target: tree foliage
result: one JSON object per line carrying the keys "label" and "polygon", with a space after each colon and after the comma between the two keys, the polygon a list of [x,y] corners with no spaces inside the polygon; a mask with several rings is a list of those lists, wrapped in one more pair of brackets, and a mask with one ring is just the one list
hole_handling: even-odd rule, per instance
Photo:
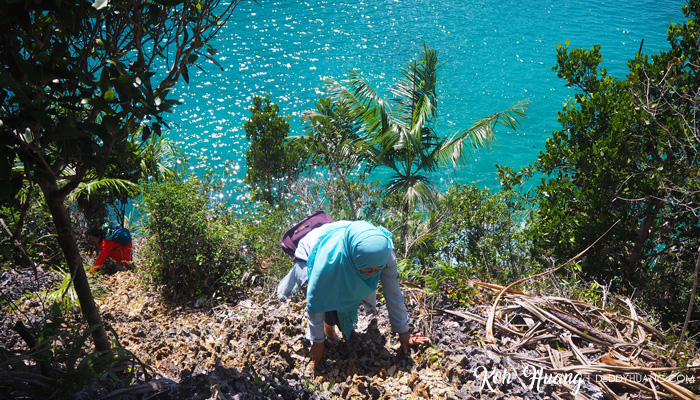
{"label": "tree foliage", "polygon": [[691,0],[684,10],[688,20],[684,25],[671,25],[668,32],[672,50],[650,56],[638,54],[629,63],[630,74],[624,79],[617,79],[598,67],[602,59],[599,45],[587,50],[558,46],[556,73],[577,92],[569,98],[559,116],[562,129],[553,133],[537,163],[538,170],[548,175],[538,188],[540,222],[534,231],[539,252],[560,260],[567,259],[589,245],[616,222],[620,221],[601,243],[583,256],[583,267],[589,274],[607,279],[620,278],[644,289],[650,302],[658,305],[667,316],[678,310],[686,290],[686,284],[699,246],[700,230],[697,213],[700,202],[698,182],[700,167],[698,160],[698,108],[700,81],[697,74],[700,58],[698,29],[700,2]]}
{"label": "tree foliage", "polygon": [[0,236],[0,261],[3,265],[12,266],[34,267],[38,266],[47,267],[59,266],[64,262],[63,255],[55,237],[55,229],[46,205],[36,186],[27,181],[15,197],[0,206],[0,228],[3,232]]}
{"label": "tree foliage", "polygon": [[286,138],[289,132],[288,118],[279,115],[279,105],[270,101],[269,93],[265,97],[255,96],[250,110],[251,115],[244,125],[246,137],[250,142],[250,146],[246,153],[246,162],[248,169],[244,181],[253,189],[253,198],[272,204],[279,203],[285,194],[288,180],[294,180],[299,173],[300,166],[302,165],[299,154],[294,146],[288,145]]}
{"label": "tree foliage", "polygon": [[152,183],[145,186],[143,200],[145,211],[149,216],[145,227],[149,238],[146,268],[150,271],[155,284],[165,284],[174,296],[193,296],[211,295],[221,288],[226,288],[236,282],[245,269],[244,246],[235,224],[226,224],[226,219],[210,218],[210,205],[204,189],[197,179],[191,179],[183,182],[173,180],[162,183]]}
{"label": "tree foliage", "polygon": [[[83,313],[91,325],[99,325],[101,321],[93,300],[83,268],[83,264],[64,203],[66,197],[94,172],[100,178],[111,163],[129,155],[129,137],[138,134],[144,141],[152,134],[159,134],[165,122],[163,114],[170,111],[177,101],[166,98],[169,91],[181,77],[189,81],[188,68],[202,58],[216,62],[210,57],[217,52],[209,43],[233,10],[238,1],[223,4],[217,0],[178,0],[170,2],[136,0],[91,2],[78,0],[54,2],[0,0],[0,63],[0,178],[14,182],[24,179],[32,180],[41,189],[56,228],[57,237],[72,275]],[[103,327],[92,333],[97,348],[103,350],[110,347]],[[17,159],[24,170],[19,174],[11,173]]]}
{"label": "tree foliage", "polygon": [[307,165],[325,167],[339,180],[345,194],[351,212],[350,219],[359,218],[358,200],[350,187],[352,174],[356,172],[364,157],[366,146],[359,134],[360,128],[348,105],[343,100],[333,101],[329,98],[321,98],[316,104],[316,110],[305,112],[302,117],[308,123],[306,127],[306,135],[296,136],[292,138],[294,145],[299,147],[308,159]]}
{"label": "tree foliage", "polygon": [[486,189],[480,189],[473,184],[469,186],[455,184],[437,199],[437,209],[427,218],[435,227],[423,230],[420,243],[416,247],[416,259],[421,262],[410,270],[424,277],[429,288],[436,292],[447,290],[448,296],[460,301],[466,300],[470,279],[478,279],[489,282],[504,283],[515,281],[529,271],[531,266],[529,250],[531,244],[527,232],[521,228],[525,217],[524,198],[513,189],[504,190],[494,193]]}
{"label": "tree foliage", "polygon": [[[138,157],[139,161],[138,171],[139,181],[144,183],[153,182],[161,182],[173,179],[177,179],[185,174],[187,162],[186,157],[183,150],[176,142],[161,135],[152,135],[148,140],[139,147]],[[137,136],[132,136],[132,141],[138,141]]]}

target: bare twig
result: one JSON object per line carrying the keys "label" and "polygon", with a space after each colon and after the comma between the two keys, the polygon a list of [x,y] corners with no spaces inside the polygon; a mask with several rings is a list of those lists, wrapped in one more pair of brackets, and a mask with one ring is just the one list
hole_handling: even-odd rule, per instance
{"label": "bare twig", "polygon": [[700,261],[700,250],[699,248],[694,271],[693,278],[693,285],[691,290],[689,303],[686,316],[684,323],[678,343],[672,353],[672,357],[675,357],[680,346],[682,346],[685,340],[685,336],[686,332],[690,319],[692,311],[694,304],[695,295],[697,291],[698,283],[699,279]]}

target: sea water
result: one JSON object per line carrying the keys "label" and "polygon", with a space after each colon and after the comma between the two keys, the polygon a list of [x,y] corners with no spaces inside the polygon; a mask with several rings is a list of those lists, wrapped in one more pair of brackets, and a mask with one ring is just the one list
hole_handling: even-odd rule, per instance
{"label": "sea water", "polygon": [[682,0],[593,1],[573,0],[480,0],[384,0],[362,1],[287,0],[283,1],[260,0],[256,2],[243,1],[212,44],[219,50],[215,57],[223,70],[211,63],[204,63],[202,72],[190,67],[190,84],[180,82],[171,95],[183,102],[170,117],[173,129],[168,135],[181,143],[188,155],[192,172],[202,174],[206,166],[220,172],[228,161],[234,174],[224,176],[228,190],[241,183],[246,171],[245,153],[249,145],[243,129],[254,95],[270,94],[272,101],[279,103],[281,114],[291,116],[291,135],[303,134],[302,112],[314,108],[314,103],[323,93],[323,80],[330,77],[341,81],[352,68],[361,73],[380,94],[389,98],[388,88],[398,79],[400,68],[419,54],[423,43],[437,50],[444,65],[439,70],[438,133],[445,136],[468,127],[476,120],[504,109],[524,99],[529,100],[528,116],[516,130],[499,127],[496,133],[497,143],[491,151],[477,152],[469,163],[456,169],[444,168],[433,179],[477,184],[482,187],[498,188],[495,164],[519,168],[533,163],[553,131],[561,129],[556,117],[566,99],[574,93],[552,70],[556,62],[556,45],[568,40],[571,48],[590,48],[596,44],[602,45],[603,67],[618,78],[625,78],[627,62],[641,47],[644,52],[653,53],[671,48],[666,40],[668,23],[685,21],[681,10]]}

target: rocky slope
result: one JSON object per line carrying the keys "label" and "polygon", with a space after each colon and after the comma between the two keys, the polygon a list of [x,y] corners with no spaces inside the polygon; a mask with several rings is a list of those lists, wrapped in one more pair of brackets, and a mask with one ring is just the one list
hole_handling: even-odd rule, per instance
{"label": "rocky slope", "polygon": [[[484,340],[487,305],[470,309],[436,313],[419,289],[405,288],[413,329],[430,337],[433,344],[414,349],[408,354],[402,353],[395,334],[391,334],[385,308],[380,305],[378,315],[361,314],[358,330],[367,349],[349,349],[342,343],[328,345],[326,359],[315,369],[308,357],[303,298],[284,304],[272,299],[248,300],[209,308],[197,303],[177,306],[163,302],[158,294],[143,287],[133,272],[98,277],[96,283],[103,288],[97,297],[104,320],[116,332],[119,342],[147,365],[153,380],[147,383],[137,382],[126,388],[97,385],[83,389],[75,398],[82,399],[118,398],[131,399],[403,399],[556,399],[560,398],[613,399],[621,395],[636,398],[655,398],[653,393],[627,385],[605,384],[591,377],[605,376],[598,370],[592,375],[573,368],[584,359],[599,366],[602,358],[615,356],[604,344],[572,340],[568,346],[579,353],[566,352],[564,341],[572,336],[566,328],[546,326],[545,321],[533,322],[516,305],[524,299],[514,299],[499,314],[496,328],[499,332],[496,344],[486,344]],[[22,343],[11,329],[14,320],[38,311],[35,300],[26,300],[23,314],[8,314],[3,324],[2,339],[12,347],[21,347]],[[655,393],[667,398],[696,399],[686,384],[679,394],[660,386]],[[532,326],[518,328],[519,317]],[[550,360],[561,363],[555,370]],[[9,287],[6,278],[0,286]],[[517,309],[520,315],[508,316]],[[660,361],[659,366],[673,367]],[[543,308],[553,310],[552,304]]]}

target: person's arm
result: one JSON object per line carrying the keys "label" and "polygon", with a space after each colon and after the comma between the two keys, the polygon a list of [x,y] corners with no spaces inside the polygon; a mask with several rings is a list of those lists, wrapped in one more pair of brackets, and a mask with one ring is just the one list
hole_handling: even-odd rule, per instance
{"label": "person's arm", "polygon": [[301,260],[297,260],[287,275],[282,279],[278,285],[277,292],[278,299],[281,301],[285,301],[291,297],[295,293],[307,282],[308,278],[306,263],[306,261]]}
{"label": "person's arm", "polygon": [[392,332],[399,334],[399,339],[404,353],[408,353],[408,347],[428,343],[430,340],[426,337],[419,334],[409,334],[408,315],[405,305],[404,296],[400,288],[398,277],[398,267],[396,257],[392,251],[387,267],[382,270],[381,275],[382,286],[390,321],[392,328]]}
{"label": "person's arm", "polygon": [[114,242],[115,241],[103,240],[100,245],[100,253],[97,259],[94,263],[94,267],[90,268],[90,272],[95,272],[99,271],[100,267],[103,265],[111,251],[120,245],[117,242],[116,246]]}
{"label": "person's arm", "polygon": [[399,285],[397,261],[394,253],[392,252],[386,267],[381,272],[380,276],[382,284],[382,288],[389,316],[392,332],[397,333],[401,333],[408,332],[409,328],[408,323],[408,316],[404,301],[404,296]]}
{"label": "person's arm", "polygon": [[101,267],[104,263],[105,262],[108,255],[111,250],[111,248],[110,248],[107,240],[103,240],[100,244],[100,252],[98,257],[94,264],[95,267]]}
{"label": "person's arm", "polygon": [[312,313],[307,310],[307,315],[309,326],[309,338],[312,342],[310,353],[311,358],[314,364],[318,364],[321,360],[325,352],[325,335],[324,328],[325,312],[317,313]]}

